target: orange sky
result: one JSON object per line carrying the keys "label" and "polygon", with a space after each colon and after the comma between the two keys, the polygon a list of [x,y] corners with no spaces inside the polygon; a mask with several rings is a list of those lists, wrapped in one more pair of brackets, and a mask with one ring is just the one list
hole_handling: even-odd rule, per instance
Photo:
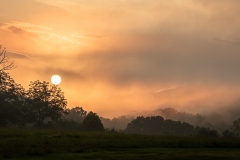
{"label": "orange sky", "polygon": [[30,81],[39,80],[50,81],[51,74],[59,74],[62,78],[61,89],[63,90],[68,101],[68,107],[82,106],[85,110],[97,112],[100,116],[111,117],[167,107],[173,107],[179,110],[195,112],[202,112],[208,110],[216,110],[220,107],[226,106],[238,100],[240,95],[240,87],[239,83],[240,77],[240,51],[240,21],[239,12],[240,0],[203,0],[199,1],[191,0],[161,0],[157,1],[153,0],[146,1],[140,0],[87,0],[1,0],[0,21],[0,44],[6,47],[10,57],[18,67],[10,72],[15,81],[27,88]]}

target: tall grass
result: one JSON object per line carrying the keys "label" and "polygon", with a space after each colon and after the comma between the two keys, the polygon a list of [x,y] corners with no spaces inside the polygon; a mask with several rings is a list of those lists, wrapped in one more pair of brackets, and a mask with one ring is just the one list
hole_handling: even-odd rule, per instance
{"label": "tall grass", "polygon": [[236,148],[240,147],[240,139],[213,138],[201,137],[196,137],[192,136],[188,137],[152,135],[125,134],[121,133],[95,132],[82,132],[72,131],[50,130],[19,129],[0,129],[0,157],[8,157],[31,156],[41,156],[46,154],[55,153],[82,153],[90,151],[107,150],[137,148],[141,149],[142,148]]}

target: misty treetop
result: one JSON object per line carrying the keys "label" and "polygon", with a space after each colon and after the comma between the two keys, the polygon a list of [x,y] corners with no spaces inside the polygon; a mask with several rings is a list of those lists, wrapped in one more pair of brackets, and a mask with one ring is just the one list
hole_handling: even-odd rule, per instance
{"label": "misty treetop", "polygon": [[233,123],[230,129],[228,129],[224,130],[222,134],[223,134],[224,137],[232,138],[235,137],[240,137],[240,118],[238,119],[233,121]]}
{"label": "misty treetop", "polygon": [[128,133],[133,133],[148,134],[152,134],[171,135],[176,135],[189,136],[193,135],[204,136],[210,136],[214,137],[218,136],[218,135],[217,131],[202,127],[194,127],[194,126],[190,124],[185,122],[175,121],[168,119],[164,120],[164,118],[160,116],[154,116],[146,117],[140,116],[135,119],[129,123],[125,131]]}
{"label": "misty treetop", "polygon": [[69,120],[74,121],[78,123],[82,123],[85,118],[87,115],[87,111],[86,111],[81,107],[78,106],[70,109],[68,109],[68,114],[65,115],[65,118]]}
{"label": "misty treetop", "polygon": [[82,123],[83,127],[84,130],[89,131],[103,131],[104,129],[103,125],[99,117],[96,113],[91,112],[90,111],[84,119]]}

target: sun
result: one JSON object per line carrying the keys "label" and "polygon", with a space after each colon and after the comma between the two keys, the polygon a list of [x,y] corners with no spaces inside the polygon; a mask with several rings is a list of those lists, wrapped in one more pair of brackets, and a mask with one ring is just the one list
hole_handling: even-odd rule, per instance
{"label": "sun", "polygon": [[53,85],[54,84],[57,85],[61,83],[61,77],[58,75],[54,75],[51,77],[51,81]]}

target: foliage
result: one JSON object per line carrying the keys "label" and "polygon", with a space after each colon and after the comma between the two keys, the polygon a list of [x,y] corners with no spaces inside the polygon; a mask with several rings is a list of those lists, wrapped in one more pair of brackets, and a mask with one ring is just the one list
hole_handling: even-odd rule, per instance
{"label": "foliage", "polygon": [[239,137],[240,135],[240,118],[238,119],[233,121],[232,127],[231,128],[226,130],[223,132],[222,133],[224,137],[230,138]]}
{"label": "foliage", "polygon": [[117,130],[122,130],[126,129],[126,128],[128,124],[129,123],[134,119],[133,117],[125,116],[121,116],[116,118],[111,119],[100,117],[101,120],[104,126],[104,128],[115,128]]}
{"label": "foliage", "polygon": [[7,125],[16,126],[25,126],[26,124],[33,123],[37,126],[41,126],[44,120],[48,118],[52,120],[57,120],[62,117],[62,115],[66,110],[66,105],[67,103],[61,90],[56,86],[49,86],[49,83],[45,82],[36,81],[30,83],[30,89],[27,91],[20,85],[16,83],[9,75],[9,74],[4,71],[0,71],[0,126],[9,126]]}
{"label": "foliage", "polygon": [[30,86],[29,90],[27,92],[27,101],[28,105],[31,109],[34,116],[33,122],[34,122],[36,126],[40,127],[42,126],[44,121],[48,118],[53,121],[60,120],[58,119],[62,118],[63,114],[67,114],[66,109],[67,102],[64,96],[64,94],[58,86],[54,85],[49,85],[49,83],[44,81],[42,82],[38,81],[32,82],[31,82],[29,86]]}
{"label": "foliage", "polygon": [[140,116],[142,117],[138,117],[129,123],[126,129],[126,132],[135,133],[146,133],[144,134],[151,133],[161,133],[159,132],[162,128],[162,125],[164,121],[163,117],[159,116],[145,117],[147,118]]}
{"label": "foliage", "polygon": [[66,119],[71,121],[71,120],[76,122],[78,123],[82,123],[82,122],[85,118],[87,115],[87,111],[86,111],[81,107],[77,107],[79,106],[75,107],[69,110],[68,113],[65,117]]}
{"label": "foliage", "polygon": [[240,118],[238,119],[234,121],[233,120],[233,124],[232,129],[234,133],[238,136],[240,135]]}
{"label": "foliage", "polygon": [[25,92],[24,88],[20,85],[15,83],[15,82],[9,75],[9,74],[2,70],[1,72],[0,70],[0,126],[5,126],[11,124],[17,124],[21,125],[26,115],[25,116],[21,109],[24,109],[25,97]]}
{"label": "foliage", "polygon": [[156,110],[157,114],[161,116],[165,119],[170,119],[176,121],[183,121],[189,123],[193,125],[199,125],[203,126],[203,124],[206,119],[205,117],[199,114],[195,114],[195,115],[184,112],[178,112],[176,109],[172,108],[163,108],[165,109],[160,109]]}
{"label": "foliage", "polygon": [[104,128],[102,123],[99,117],[96,113],[90,112],[89,112],[84,120],[83,119],[82,125],[84,130],[89,131],[104,131]]}
{"label": "foliage", "polygon": [[208,136],[212,136],[214,137],[218,136],[218,135],[217,131],[202,127],[195,127],[189,124],[189,123],[177,121],[169,120],[170,119],[165,120],[160,116],[153,116],[149,117],[138,117],[128,124],[127,128],[126,128],[125,132],[130,133],[150,134],[154,134],[171,135],[185,135],[183,136],[190,135]]}
{"label": "foliage", "polygon": [[208,137],[217,137],[218,136],[218,132],[215,130],[211,130],[208,128],[202,127],[198,127],[198,125],[195,129],[195,134],[199,136]]}
{"label": "foliage", "polygon": [[223,137],[228,138],[232,138],[236,137],[236,135],[233,131],[226,129],[228,130],[223,131],[222,133]]}

